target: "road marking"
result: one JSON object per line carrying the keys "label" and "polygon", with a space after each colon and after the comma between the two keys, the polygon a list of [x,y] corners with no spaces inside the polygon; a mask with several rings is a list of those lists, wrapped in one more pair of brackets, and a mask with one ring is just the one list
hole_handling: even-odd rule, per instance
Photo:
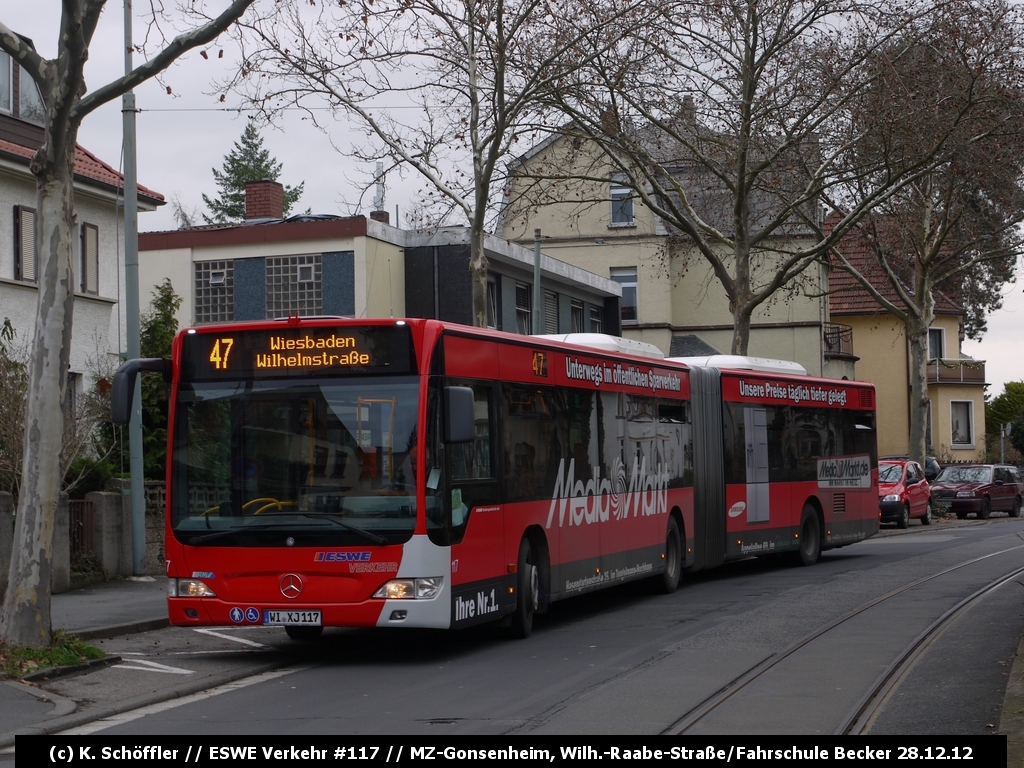
{"label": "road marking", "polygon": [[307,670],[310,666],[302,666],[265,672],[184,697],[170,700],[106,718],[78,727],[59,732],[57,735],[87,735],[185,705],[189,705],[216,696],[268,681],[294,673]]}
{"label": "road marking", "polygon": [[204,628],[194,628],[194,632],[229,640],[254,647],[261,648],[267,647],[266,645],[253,641],[220,632],[212,629]]}
{"label": "road marking", "polygon": [[194,674],[193,670],[174,667],[143,659],[131,659],[131,664],[143,665],[145,666],[131,666],[127,664],[121,664],[115,665],[111,668],[120,669],[155,672],[171,674],[180,674],[187,675]]}

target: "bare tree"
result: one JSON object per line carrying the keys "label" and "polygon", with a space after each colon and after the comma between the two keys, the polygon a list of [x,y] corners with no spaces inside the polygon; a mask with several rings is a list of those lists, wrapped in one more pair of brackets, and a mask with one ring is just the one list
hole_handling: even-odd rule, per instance
{"label": "bare tree", "polygon": [[[565,146],[525,160],[516,170],[535,191],[547,186],[563,201],[573,179],[607,184],[610,174],[656,215],[675,236],[668,240],[671,259],[704,259],[724,289],[734,321],[732,353],[746,355],[753,311],[786,290],[793,290],[807,268],[823,260],[831,247],[867,212],[936,163],[933,146],[895,166],[881,169],[848,166],[845,148],[864,127],[852,124],[851,108],[877,75],[868,65],[873,52],[897,39],[908,24],[933,8],[922,0],[741,0],[725,3],[668,0],[649,4],[651,20],[644,36],[622,40],[609,51],[603,38],[594,38],[594,51],[583,66],[570,71],[554,91],[552,104],[566,116]],[[822,207],[839,209],[843,212],[834,230],[821,231]],[[858,178],[871,180],[856,187],[857,195],[846,194]]]}
{"label": "bare tree", "polygon": [[[379,160],[385,162],[384,175],[410,170],[423,179],[421,210],[432,209],[437,225],[461,216],[471,232],[470,269],[474,325],[486,326],[486,260],[483,243],[493,210],[494,191],[503,189],[505,164],[517,144],[545,130],[541,103],[567,66],[579,66],[602,49],[582,46],[588,30],[615,29],[622,35],[646,23],[643,0],[569,0],[557,4],[546,0],[367,0],[318,6],[297,0],[282,0],[271,15],[240,27],[244,62],[238,77],[225,87],[240,90],[272,120],[281,109],[304,108],[309,119],[329,133],[339,120],[353,120],[366,139],[364,145],[335,147],[371,168]],[[327,107],[329,120],[317,109]]]}
{"label": "bare tree", "polygon": [[[61,479],[59,458],[64,430],[63,410],[52,405],[65,402],[72,324],[74,274],[72,232],[74,221],[73,169],[77,136],[82,121],[90,112],[160,73],[186,51],[212,41],[247,9],[254,0],[232,0],[216,18],[200,17],[193,28],[169,41],[158,53],[130,73],[90,92],[85,88],[84,69],[104,0],[63,0],[56,58],[45,59],[29,44],[0,22],[0,48],[22,66],[39,87],[46,108],[42,144],[29,163],[36,180],[36,220],[35,247],[39,262],[38,310],[28,371],[28,394],[25,415],[25,443],[13,550],[8,585],[0,618],[0,641],[13,645],[47,645],[50,641],[50,581],[54,520]],[[196,18],[203,7],[193,3],[183,7],[184,14]]]}
{"label": "bare tree", "polygon": [[[1015,268],[1024,246],[1020,225],[1024,222],[1024,18],[1018,6],[999,1],[958,0],[947,4],[915,27],[910,47],[898,43],[877,52],[871,64],[878,76],[858,100],[855,113],[863,130],[849,148],[849,164],[878,167],[913,163],[932,146],[942,145],[930,169],[881,203],[854,235],[870,257],[861,261],[852,260],[841,245],[834,253],[835,264],[849,273],[881,306],[904,323],[911,353],[910,456],[921,462],[925,456],[929,401],[926,371],[929,357],[928,331],[934,320],[935,293],[942,290],[965,307],[967,335],[977,338],[985,330],[984,313],[1001,305],[1003,285],[1014,280]],[[858,193],[871,179],[859,180]]]}

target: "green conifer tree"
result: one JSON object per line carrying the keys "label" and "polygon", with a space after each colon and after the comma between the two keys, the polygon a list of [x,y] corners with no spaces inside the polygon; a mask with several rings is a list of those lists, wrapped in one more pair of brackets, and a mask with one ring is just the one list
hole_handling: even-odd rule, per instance
{"label": "green conifer tree", "polygon": [[[221,170],[211,169],[220,194],[212,199],[204,193],[202,199],[210,211],[211,215],[202,214],[206,223],[225,223],[245,221],[245,187],[248,182],[266,180],[277,181],[283,167],[263,146],[263,139],[256,127],[250,123],[245,128],[239,141],[235,142],[233,150],[225,156]],[[284,186],[284,213],[286,217],[303,192],[304,182],[294,187]]]}

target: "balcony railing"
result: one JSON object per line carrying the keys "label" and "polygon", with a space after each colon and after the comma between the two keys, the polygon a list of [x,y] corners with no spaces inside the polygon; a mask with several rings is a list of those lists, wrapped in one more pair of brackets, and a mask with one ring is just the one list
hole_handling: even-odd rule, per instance
{"label": "balcony railing", "polygon": [[927,364],[926,374],[928,383],[956,383],[979,384],[985,383],[985,361],[950,359],[930,359]]}
{"label": "balcony railing", "polygon": [[849,325],[833,323],[823,323],[823,336],[824,352],[826,357],[843,356],[853,357],[853,329]]}

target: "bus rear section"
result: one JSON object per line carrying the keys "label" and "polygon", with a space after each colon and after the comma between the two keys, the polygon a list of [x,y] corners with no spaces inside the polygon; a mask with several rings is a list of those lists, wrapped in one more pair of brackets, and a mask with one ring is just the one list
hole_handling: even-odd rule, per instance
{"label": "bus rear section", "polygon": [[845,546],[878,533],[877,488],[877,452],[874,388],[868,383],[779,375],[755,371],[723,371],[721,375],[725,497],[726,559],[790,551],[805,564],[813,564],[822,550]]}

